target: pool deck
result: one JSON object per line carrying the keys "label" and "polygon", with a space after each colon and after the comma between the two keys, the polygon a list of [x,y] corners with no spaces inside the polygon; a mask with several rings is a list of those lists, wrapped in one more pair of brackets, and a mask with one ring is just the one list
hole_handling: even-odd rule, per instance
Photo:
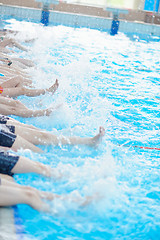
{"label": "pool deck", "polygon": [[18,240],[18,236],[16,235],[16,231],[14,221],[14,215],[13,211],[15,211],[11,208],[0,208],[0,240]]}
{"label": "pool deck", "polygon": [[[94,29],[107,32],[109,33],[111,29],[112,23],[113,18],[111,17],[96,16],[91,14],[89,15],[87,14],[63,11],[59,11],[55,9],[54,10],[50,10],[49,17],[49,23],[56,26],[61,25],[67,26],[75,28],[79,27],[82,28],[87,28]],[[145,35],[149,37],[154,37],[152,36],[159,37],[160,35],[160,25],[158,24],[148,23],[137,21],[126,21],[120,18],[120,15],[119,17],[119,32],[121,32],[125,34],[128,34],[132,36],[136,34]],[[43,14],[42,13],[42,9],[16,6],[0,4],[0,7],[1,19],[6,16],[15,18],[19,18],[28,21],[33,21],[39,23],[41,22]],[[96,9],[98,12],[97,8]]]}
{"label": "pool deck", "polygon": [[[89,15],[94,16],[108,18],[112,17],[112,13],[106,9],[102,6],[97,6],[85,5],[73,3],[59,2],[60,3],[56,5],[50,4],[50,8],[55,10],[55,11],[68,13],[79,14]],[[135,9],[128,9],[128,14],[121,13],[119,16],[121,20],[134,22],[135,21],[141,22],[148,23],[160,24],[160,14],[156,13],[153,14],[152,12],[142,10],[143,3],[142,6],[137,6],[137,8]],[[1,4],[15,6],[33,8],[37,9],[41,9],[43,5],[42,4],[41,2],[37,2],[34,0],[1,0]]]}

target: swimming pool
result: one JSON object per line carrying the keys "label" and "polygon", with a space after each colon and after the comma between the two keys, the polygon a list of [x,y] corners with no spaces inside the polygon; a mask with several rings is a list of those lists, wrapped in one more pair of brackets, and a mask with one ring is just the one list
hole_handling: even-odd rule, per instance
{"label": "swimming pool", "polygon": [[[52,26],[45,28],[37,24],[10,20],[11,27],[26,30],[29,36],[38,36],[37,40],[30,45],[31,51],[27,53],[16,52],[19,56],[33,59],[37,65],[37,70],[29,70],[36,86],[45,87],[51,84],[57,77],[60,82],[60,88],[54,96],[47,95],[42,97],[30,98],[20,97],[27,106],[37,108],[60,102],[64,103],[63,107],[50,117],[45,117],[33,119],[16,118],[22,121],[55,132],[72,135],[91,136],[97,133],[99,125],[105,126],[106,134],[98,149],[77,146],[73,147],[60,146],[56,147],[42,147],[45,155],[41,155],[27,151],[20,151],[21,154],[62,169],[66,172],[66,179],[60,182],[47,179],[32,174],[18,175],[14,178],[20,183],[28,184],[42,190],[53,191],[61,194],[66,193],[89,195],[97,194],[100,198],[87,207],[82,209],[68,202],[55,201],[51,204],[52,210],[52,215],[39,213],[24,205],[18,205],[18,214],[22,219],[22,225],[25,230],[24,239],[50,240],[55,239],[128,239],[160,239],[160,226],[159,222],[160,216],[160,189],[159,185],[160,175],[160,151],[155,149],[159,147],[159,132],[160,124],[159,120],[160,86],[159,82],[160,76],[159,57],[160,53],[159,40],[147,42],[136,37],[134,42],[122,33],[114,37],[106,33],[96,30],[75,28],[60,26]],[[17,37],[17,39],[25,39],[25,32]],[[134,146],[149,147],[153,149],[142,149]]]}

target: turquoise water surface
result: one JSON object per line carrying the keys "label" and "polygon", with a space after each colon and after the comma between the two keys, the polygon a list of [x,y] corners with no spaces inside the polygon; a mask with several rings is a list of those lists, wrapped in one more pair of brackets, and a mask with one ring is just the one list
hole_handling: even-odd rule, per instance
{"label": "turquoise water surface", "polygon": [[[106,134],[102,142],[97,149],[81,146],[70,147],[66,146],[43,146],[44,154],[39,154],[28,151],[19,151],[20,154],[61,169],[65,174],[65,178],[59,182],[31,174],[21,175],[16,175],[15,178],[19,183],[28,184],[41,190],[50,191],[62,194],[97,196],[89,206],[82,208],[77,204],[67,201],[56,200],[51,203],[51,214],[39,213],[25,205],[18,205],[19,216],[21,217],[26,239],[50,240],[55,239],[80,240],[85,239],[107,240],[112,239],[151,239],[160,240],[160,151],[153,148],[160,148],[159,134],[160,124],[160,115],[159,111],[160,99],[160,49],[159,40],[150,42],[137,38],[133,41],[125,35],[121,33],[114,37],[98,30],[82,29],[77,29],[61,26],[52,26],[45,28],[37,24],[16,21],[10,20],[10,27],[21,30],[16,39],[22,41],[26,38],[39,37],[32,43],[26,44],[31,50],[27,53],[16,52],[19,56],[31,59],[36,63],[36,69],[28,70],[36,87],[48,87],[58,78],[61,85],[54,96],[48,94],[44,96],[35,98],[19,97],[29,108],[44,108],[52,104],[63,103],[62,107],[49,117],[32,118],[26,119],[15,117],[21,121],[47,130],[57,134],[85,136],[94,136],[98,131],[99,126],[105,126]],[[142,149],[138,147],[149,147],[154,149]]]}

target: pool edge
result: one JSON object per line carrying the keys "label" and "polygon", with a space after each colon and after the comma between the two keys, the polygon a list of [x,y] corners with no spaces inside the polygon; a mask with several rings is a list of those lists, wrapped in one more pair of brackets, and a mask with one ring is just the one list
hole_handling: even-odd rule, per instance
{"label": "pool edge", "polygon": [[10,240],[10,239],[14,240],[18,240],[17,234],[16,233],[16,229],[14,217],[14,212],[13,208],[6,208],[1,207],[0,210],[0,239],[3,240]]}

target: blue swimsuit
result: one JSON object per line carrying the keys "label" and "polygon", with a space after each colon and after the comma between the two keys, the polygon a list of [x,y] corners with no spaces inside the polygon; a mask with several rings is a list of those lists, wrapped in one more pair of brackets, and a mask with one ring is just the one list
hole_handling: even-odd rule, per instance
{"label": "blue swimsuit", "polygon": [[[14,142],[15,142],[16,136],[14,133],[15,133],[15,126],[10,125],[6,125],[7,121],[8,119],[9,121],[9,117],[2,115],[0,115],[0,125],[2,125],[2,129],[0,129],[0,146],[7,147],[11,148]],[[11,176],[14,174],[11,172],[14,167],[19,159],[19,156],[16,156],[9,153],[3,152],[1,149],[0,152],[0,173],[7,174]],[[1,183],[1,178],[0,180],[0,185]],[[6,130],[4,129],[7,128]]]}
{"label": "blue swimsuit", "polygon": [[[0,146],[7,147],[11,148],[14,142],[15,142],[16,136],[14,133],[15,133],[15,126],[10,125],[6,125],[7,121],[8,119],[9,121],[9,117],[2,115],[0,115],[0,127],[2,124],[2,128],[0,128]],[[4,125],[6,128],[6,129],[3,127]]]}
{"label": "blue swimsuit", "polygon": [[17,136],[13,133],[5,131],[6,130],[1,129],[0,132],[0,146],[5,147],[11,148],[14,143]]}
{"label": "blue swimsuit", "polygon": [[0,124],[6,124],[8,122],[6,121],[10,119],[10,118],[4,115],[0,115]]}
{"label": "blue swimsuit", "polygon": [[0,150],[0,173],[5,174],[12,176],[13,176],[12,170],[18,161],[19,160],[19,156],[14,155],[10,153],[2,152],[4,151]]}

